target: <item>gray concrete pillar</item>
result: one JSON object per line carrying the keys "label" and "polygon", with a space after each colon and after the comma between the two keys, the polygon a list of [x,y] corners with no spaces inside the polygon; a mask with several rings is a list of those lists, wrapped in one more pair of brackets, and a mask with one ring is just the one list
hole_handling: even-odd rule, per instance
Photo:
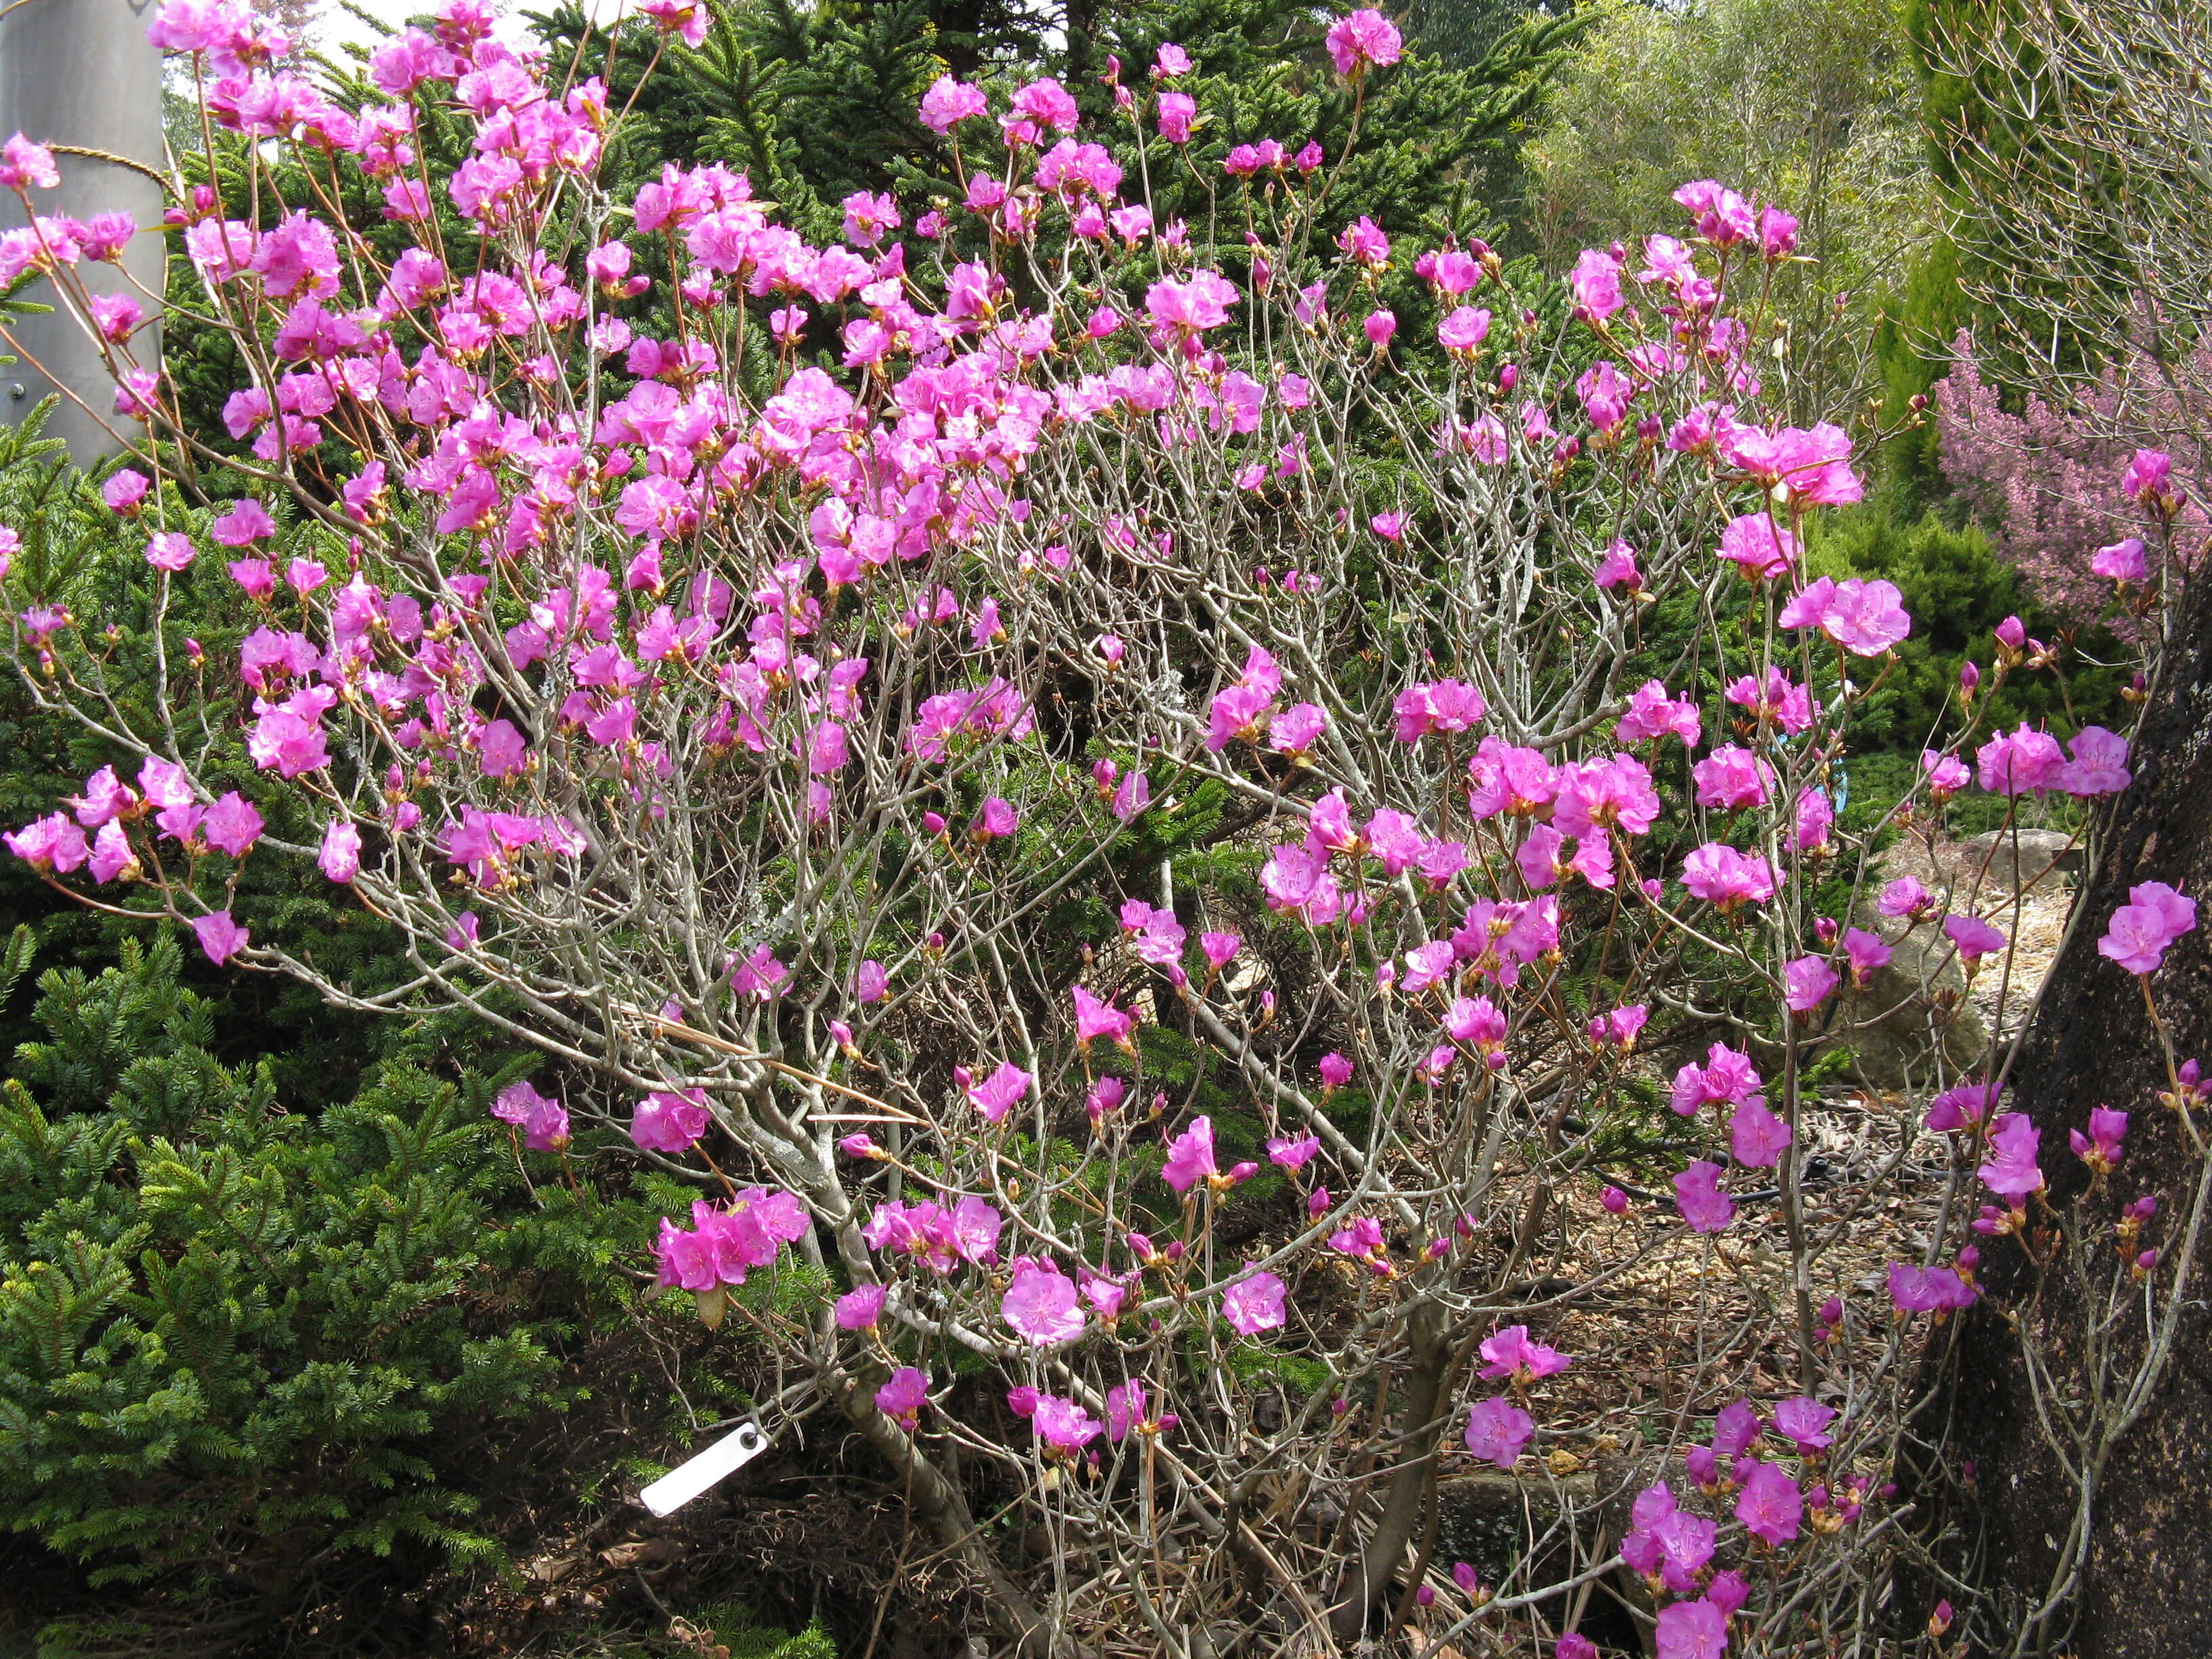
{"label": "gray concrete pillar", "polygon": [[[145,38],[157,0],[25,0],[0,19],[0,141],[16,131],[38,143],[100,150],[159,170],[163,163],[161,55]],[[64,394],[45,430],[68,441],[74,460],[86,465],[117,451],[107,425],[128,433],[135,424],[113,415],[113,382],[98,349],[74,318],[58,309],[52,314],[20,319],[6,326],[21,349],[18,362],[0,367],[0,418],[15,422],[60,386],[74,392],[82,406]],[[165,197],[155,180],[131,168],[82,155],[60,154],[60,187],[31,192],[38,211],[86,218],[100,211],[129,210],[141,228],[124,258],[135,287],[113,266],[82,262],[77,269],[91,292],[137,292],[152,318],[157,308],[140,290],[161,293],[167,239],[160,231]],[[139,364],[151,368],[158,362],[158,324],[150,324],[131,343]],[[0,224],[15,228],[26,222],[21,204],[9,191],[0,202]],[[51,284],[43,280],[27,285],[21,297],[56,304]]]}

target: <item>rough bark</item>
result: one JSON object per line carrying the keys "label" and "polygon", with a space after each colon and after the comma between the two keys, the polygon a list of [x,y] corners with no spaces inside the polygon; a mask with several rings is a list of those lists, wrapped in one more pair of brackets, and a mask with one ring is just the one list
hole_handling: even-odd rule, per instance
{"label": "rough bark", "polygon": [[[2108,1192],[2091,1200],[2086,1220],[2106,1238],[2119,1206],[2140,1193],[2158,1194],[2161,1211],[2144,1241],[2169,1252],[2179,1243],[2201,1166],[2174,1114],[2158,1103],[2166,1073],[2137,981],[2097,953],[2106,921],[2134,883],[2164,880],[2200,901],[2201,926],[2171,948],[2152,984],[2180,1056],[2212,1061],[2212,580],[2190,595],[2136,750],[2135,783],[2113,805],[2088,882],[2086,912],[2058,962],[2015,1069],[2015,1105],[2038,1124],[2052,1204],[2062,1211],[2086,1186],[2082,1167],[2067,1153],[2067,1134],[2101,1103],[2130,1113],[2127,1155]],[[2080,1594],[2028,1650],[2088,1659],[2201,1659],[2212,1646],[2212,1324],[2200,1262],[2174,1351],[2147,1410],[2115,1449],[2096,1495]],[[1952,1470],[1972,1460],[1973,1486],[1950,1486],[1923,1468],[1911,1482],[1926,1513],[1962,1529],[1948,1553],[1953,1569],[1974,1573],[1996,1595],[1990,1610],[2012,1632],[2051,1587],[2078,1493],[2059,1475],[2038,1429],[2019,1342],[2004,1314],[2025,1306],[2033,1282],[2017,1243],[2004,1239],[1986,1249],[1988,1297],[1960,1328],[1952,1363],[1933,1376],[1929,1431],[1948,1436]],[[2084,1323],[2080,1298],[2046,1291],[2033,1316],[2064,1386],[2078,1382]]]}

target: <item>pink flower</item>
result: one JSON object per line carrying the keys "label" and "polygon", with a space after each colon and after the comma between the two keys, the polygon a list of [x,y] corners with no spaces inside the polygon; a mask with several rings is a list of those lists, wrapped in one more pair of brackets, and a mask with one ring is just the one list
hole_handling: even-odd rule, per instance
{"label": "pink flower", "polygon": [[1567,277],[1577,318],[1591,323],[1602,323],[1620,308],[1623,303],[1620,288],[1621,264],[1607,252],[1585,248]]}
{"label": "pink flower", "polygon": [[1559,771],[1553,825],[1565,834],[1603,839],[1605,830],[1615,827],[1637,836],[1647,832],[1658,817],[1660,804],[1648,769],[1631,756],[1620,753],[1607,761],[1588,760]]}
{"label": "pink flower", "polygon": [[1793,1012],[1810,1013],[1834,992],[1839,982],[1838,975],[1825,958],[1808,955],[1788,963],[1784,970],[1786,1005]]}
{"label": "pink flower", "polygon": [[1687,746],[1694,746],[1701,738],[1701,719],[1696,703],[1689,698],[1673,699],[1662,681],[1652,678],[1632,692],[1617,729],[1617,739],[1624,744],[1659,739],[1670,735],[1677,737]]}
{"label": "pink flower", "polygon": [[1995,1104],[1999,1092],[1991,1084],[1970,1080],[1936,1096],[1925,1117],[1925,1127],[1933,1133],[1949,1133],[1981,1122],[1990,1108]]}
{"label": "pink flower", "polygon": [[1710,1048],[1703,1067],[1692,1061],[1678,1070],[1672,1085],[1672,1109],[1684,1116],[1692,1115],[1703,1104],[1736,1104],[1756,1097],[1762,1081],[1747,1054],[1716,1041]]}
{"label": "pink flower", "polygon": [[1922,769],[1929,777],[1931,795],[1940,804],[1963,790],[1971,780],[1971,775],[1964,763],[1953,756],[1943,755],[1933,750],[1923,750]]}
{"label": "pink flower", "polygon": [[2069,1131],[2069,1148],[2097,1173],[2107,1173],[2122,1161],[2122,1144],[2128,1125],[2128,1114],[2100,1105],[2091,1109],[2086,1137],[2081,1130]]}
{"label": "pink flower", "polygon": [[1876,908],[1881,915],[1892,918],[1919,917],[1932,907],[1933,898],[1916,878],[1908,876],[1895,879],[1885,886],[1877,901]]}
{"label": "pink flower", "polygon": [[1069,1454],[1079,1450],[1103,1431],[1106,1425],[1090,1417],[1085,1409],[1072,1401],[1057,1396],[1040,1395],[1030,1415],[1031,1425],[1037,1437],[1054,1449]]}
{"label": "pink flower", "polygon": [[1034,1080],[1032,1074],[1010,1062],[1001,1062],[988,1079],[966,1088],[967,1097],[989,1122],[996,1124],[1004,1121],[1012,1107],[1026,1097]]}
{"label": "pink flower", "polygon": [[2094,725],[2084,726],[2070,742],[2071,757],[2060,774],[2058,787],[2069,794],[2080,799],[2120,793],[2129,787],[2132,776],[2126,765],[2127,740],[2105,728]]}
{"label": "pink flower", "polygon": [[1979,781],[1984,791],[2010,796],[2041,792],[2060,786],[2066,766],[2057,741],[2047,733],[2033,731],[2024,722],[2012,733],[1996,733],[1976,751]]}
{"label": "pink flower", "polygon": [[1246,1273],[1224,1290],[1222,1299],[1222,1311],[1228,1322],[1242,1335],[1249,1337],[1284,1326],[1286,1317],[1286,1288],[1282,1279],[1272,1273],[1253,1270],[1248,1262]]}
{"label": "pink flower", "polygon": [[2154,450],[2142,449],[2135,452],[2123,475],[2122,490],[2130,499],[2148,506],[2167,496],[2172,462],[2170,455]]}
{"label": "pink flower", "polygon": [[258,840],[265,824],[258,811],[235,791],[227,792],[208,811],[200,826],[200,833],[207,843],[233,858],[243,858]]}
{"label": "pink flower", "polygon": [[1795,1540],[1800,1534],[1803,1510],[1802,1497],[1797,1484],[1776,1463],[1761,1463],[1747,1480],[1735,1506],[1735,1515],[1753,1534],[1771,1547]]}
{"label": "pink flower", "polygon": [[1161,1171],[1162,1179],[1180,1194],[1188,1193],[1199,1181],[1217,1178],[1220,1173],[1215,1160],[1211,1117],[1202,1116],[1194,1119],[1188,1127],[1170,1143],[1168,1158]]}
{"label": "pink flower", "polygon": [[2196,926],[2196,903],[2164,883],[2148,883],[2130,888],[2129,903],[2116,909],[2098,946],[2099,952],[2131,973],[2147,975],[2159,968],[2166,948]]}
{"label": "pink flower", "polygon": [[[1438,325],[1438,343],[1448,351],[1470,355],[1486,339],[1492,316],[1487,309],[1460,306],[1449,313]],[[1633,554],[1630,557],[1632,568]]]}
{"label": "pink flower", "polygon": [[1633,1048],[1638,1035],[1648,1021],[1647,1005],[1636,1004],[1617,1006],[1607,1013],[1595,1017],[1589,1022],[1588,1031],[1593,1042],[1614,1046],[1626,1052]]}
{"label": "pink flower", "polygon": [[1455,679],[1415,684],[1399,695],[1394,703],[1396,737],[1399,742],[1411,744],[1431,733],[1455,733],[1468,731],[1487,714],[1486,700],[1473,687]]}
{"label": "pink flower", "polygon": [[123,517],[137,517],[152,482],[144,473],[126,469],[112,476],[101,486],[102,499],[111,510]]}
{"label": "pink flower", "polygon": [[1363,73],[1367,67],[1388,68],[1400,60],[1402,40],[1397,28],[1378,11],[1363,8],[1334,21],[1326,33],[1326,45],[1337,74],[1349,77]]}
{"label": "pink flower", "polygon": [[1735,1207],[1732,1199],[1717,1187],[1722,1167],[1710,1161],[1699,1160],[1673,1178],[1680,1212],[1692,1231],[1710,1233],[1724,1230],[1733,1220]]}
{"label": "pink flower", "polygon": [[2008,941],[2005,933],[1987,921],[1969,915],[1954,915],[1947,917],[1943,924],[1943,931],[1957,947],[1966,968],[1971,970],[1982,957],[2004,949]]}
{"label": "pink flower", "polygon": [[920,1411],[927,1403],[928,1384],[927,1375],[915,1367],[901,1367],[878,1389],[874,1397],[877,1408],[910,1434],[918,1430]]}
{"label": "pink flower", "polygon": [[1655,1634],[1656,1659],[1719,1659],[1727,1651],[1727,1616],[1708,1598],[1676,1601],[1658,1613]]}
{"label": "pink flower", "polygon": [[179,532],[156,532],[150,539],[144,555],[146,563],[155,568],[170,572],[181,571],[191,564],[196,556],[196,550],[189,538]]}
{"label": "pink flower", "polygon": [[1571,1364],[1571,1358],[1547,1345],[1529,1340],[1526,1325],[1516,1325],[1500,1331],[1481,1342],[1480,1353],[1486,1364],[1480,1375],[1486,1379],[1512,1378],[1517,1386],[1525,1387],[1544,1377],[1561,1372]]}
{"label": "pink flower", "polygon": [[886,1301],[887,1287],[880,1284],[861,1285],[838,1297],[834,1309],[835,1322],[840,1329],[855,1332],[877,1328]]}
{"label": "pink flower", "polygon": [[1724,913],[1731,912],[1746,902],[1763,903],[1772,898],[1776,889],[1772,867],[1765,858],[1744,854],[1723,843],[1708,843],[1692,851],[1686,859],[1683,877],[1685,885],[1693,896],[1714,904]]}
{"label": "pink flower", "polygon": [[1756,580],[1773,579],[1787,573],[1794,565],[1798,551],[1796,538],[1788,531],[1778,526],[1770,514],[1760,513],[1737,516],[1723,528],[1719,551],[1720,558],[1737,563],[1747,578]]}
{"label": "pink flower", "polygon": [[1792,629],[1816,628],[1856,655],[1879,656],[1909,634],[1911,624],[1897,587],[1886,581],[1851,579],[1841,583],[1823,576],[1808,584],[1784,608],[1778,620],[1782,627]]}
{"label": "pink flower", "polygon": [[703,1091],[694,1089],[678,1093],[656,1091],[635,1107],[629,1132],[633,1141],[641,1148],[674,1154],[689,1150],[705,1132],[709,1118]]}
{"label": "pink flower", "polygon": [[525,1145],[532,1150],[552,1150],[566,1144],[569,1138],[568,1115],[558,1103],[539,1093],[527,1079],[508,1085],[495,1098],[491,1109],[493,1116],[524,1130]]}
{"label": "pink flower", "polygon": [[1978,1167],[1977,1176],[1992,1192],[2016,1201],[2041,1190],[2046,1183],[2036,1163],[2040,1133],[2030,1119],[2020,1113],[2007,1113],[1996,1118],[1989,1133],[1990,1160]]}
{"label": "pink flower", "polygon": [[1302,1169],[1319,1152],[1320,1142],[1317,1134],[1310,1134],[1297,1139],[1273,1138],[1266,1143],[1270,1162],[1295,1173]]}
{"label": "pink flower", "polygon": [[2144,544],[2139,538],[2130,538],[2095,550],[2091,560],[2092,573],[2117,582],[2142,582],[2147,580],[2148,573]]}
{"label": "pink flower", "polygon": [[1609,544],[1606,554],[1594,574],[1594,584],[1600,588],[1626,587],[1632,592],[1641,587],[1641,578],[1634,550],[1624,541],[1617,539]]}
{"label": "pink flower", "polygon": [[191,922],[191,927],[202,949],[211,963],[222,966],[246,945],[250,930],[237,926],[228,908],[197,918]]}
{"label": "pink flower", "polygon": [[1774,1429],[1795,1444],[1802,1455],[1826,1450],[1834,1443],[1825,1431],[1838,1415],[1834,1409],[1808,1397],[1799,1396],[1781,1401],[1773,1411]]}
{"label": "pink flower", "polygon": [[137,806],[139,798],[136,792],[120,781],[112,766],[102,766],[87,780],[83,796],[70,798],[66,804],[73,807],[77,823],[88,829],[96,829]]}
{"label": "pink flower", "polygon": [[861,963],[854,975],[854,996],[864,1005],[872,1005],[883,1000],[888,989],[888,975],[881,963],[868,959]]}
{"label": "pink flower", "polygon": [[1895,1309],[1901,1313],[1948,1311],[1972,1306],[1977,1293],[1953,1269],[1940,1267],[1923,1269],[1892,1261],[1887,1267],[1887,1285]]}
{"label": "pink flower", "polygon": [[9,137],[0,149],[0,188],[20,191],[33,188],[54,188],[59,185],[59,177],[51,150],[28,140],[19,131]]}
{"label": "pink flower", "polygon": [[1731,1152],[1737,1163],[1747,1167],[1776,1168],[1791,1139],[1791,1132],[1785,1122],[1755,1098],[1736,1107],[1729,1125]]}
{"label": "pink flower", "polygon": [[217,543],[233,548],[242,547],[274,532],[275,524],[259,501],[248,497],[239,501],[212,522],[211,531]]}
{"label": "pink flower", "polygon": [[1530,1415],[1502,1396],[1486,1400],[1474,1406],[1465,1433],[1465,1443],[1468,1451],[1479,1459],[1494,1463],[1498,1468],[1510,1470],[1534,1437],[1534,1425]]}
{"label": "pink flower", "polygon": [[1331,1249],[1353,1258],[1372,1262],[1379,1259],[1385,1248],[1384,1236],[1380,1221],[1370,1216],[1355,1218],[1346,1227],[1331,1235],[1328,1243]]}
{"label": "pink flower", "polygon": [[1792,736],[1809,727],[1818,709],[1806,687],[1793,684],[1779,667],[1769,667],[1764,686],[1751,675],[1742,676],[1725,687],[1724,696],[1762,721],[1771,721]]}
{"label": "pink flower", "polygon": [[1079,985],[1073,988],[1071,993],[1074,1006],[1079,1047],[1087,1051],[1091,1042],[1103,1038],[1127,1048],[1135,1023],[1134,1013],[1116,1008],[1110,1001],[1102,1002],[1086,988]]}
{"label": "pink flower", "polygon": [[920,106],[921,119],[931,131],[943,137],[961,121],[988,115],[988,102],[980,88],[945,75],[939,77],[925,93]]}
{"label": "pink flower", "polygon": [[1834,599],[1821,619],[1822,631],[1854,654],[1869,657],[1882,654],[1911,633],[1911,622],[1901,604],[1901,594],[1894,585],[1886,581],[1853,579],[1837,584]]}
{"label": "pink flower", "polygon": [[1858,989],[1868,988],[1873,975],[1889,963],[1893,953],[1890,946],[1877,935],[1858,928],[1850,928],[1844,933],[1842,942],[1850,964],[1852,985]]}
{"label": "pink flower", "polygon": [[1001,1313],[1006,1322],[1036,1346],[1046,1346],[1079,1337],[1088,1322],[1079,1304],[1076,1283],[1057,1271],[1025,1259],[1017,1264],[1009,1289],[1002,1298]]}
{"label": "pink flower", "polygon": [[1188,142],[1197,110],[1195,100],[1189,94],[1169,90],[1159,94],[1157,106],[1157,119],[1159,134],[1164,141],[1172,145],[1182,146]]}
{"label": "pink flower", "polygon": [[1698,805],[1734,810],[1759,805],[1768,799],[1767,781],[1771,771],[1749,750],[1732,744],[1717,750],[1691,768]]}

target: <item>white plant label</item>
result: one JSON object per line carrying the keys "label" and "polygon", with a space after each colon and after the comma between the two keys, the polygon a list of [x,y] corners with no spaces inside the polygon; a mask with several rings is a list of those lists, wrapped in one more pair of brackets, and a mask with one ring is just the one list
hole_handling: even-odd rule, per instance
{"label": "white plant label", "polygon": [[641,1503],[656,1516],[665,1516],[698,1496],[765,1450],[769,1442],[756,1425],[747,1423],[641,1491]]}

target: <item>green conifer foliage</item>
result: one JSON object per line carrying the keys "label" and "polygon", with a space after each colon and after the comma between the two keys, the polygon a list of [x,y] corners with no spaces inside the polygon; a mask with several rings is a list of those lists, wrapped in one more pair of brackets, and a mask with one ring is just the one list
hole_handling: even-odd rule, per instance
{"label": "green conifer foliage", "polygon": [[[433,1545],[455,1564],[495,1560],[497,1546],[479,1525],[487,1453],[507,1425],[562,1408],[575,1385],[560,1376],[562,1346],[580,1329],[597,1248],[565,1191],[541,1209],[515,1203],[522,1179],[485,1112],[483,1081],[445,1082],[401,1060],[382,1064],[357,1097],[311,1117],[286,1112],[266,1062],[221,1063],[211,1004],[179,981],[179,946],[165,938],[97,975],[57,969],[39,980],[40,1040],[23,1045],[0,1098],[0,1510],[10,1527],[85,1565],[94,1583],[161,1582],[166,1597],[283,1603],[301,1576],[346,1554]],[[5,966],[21,972],[30,935],[21,931]]]}

